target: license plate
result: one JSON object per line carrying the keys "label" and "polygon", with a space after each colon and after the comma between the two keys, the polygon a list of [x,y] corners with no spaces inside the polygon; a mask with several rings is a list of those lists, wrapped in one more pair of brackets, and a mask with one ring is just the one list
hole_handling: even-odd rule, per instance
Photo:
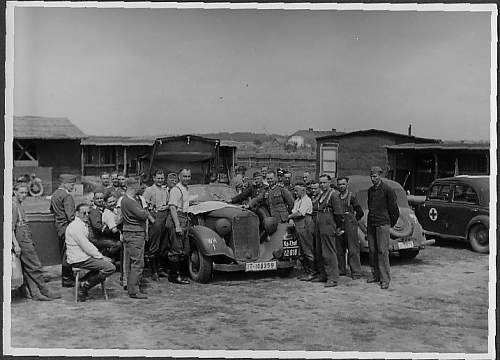
{"label": "license plate", "polygon": [[291,258],[298,257],[299,253],[299,247],[298,240],[295,238],[286,238],[284,239],[283,240],[283,258]]}
{"label": "license plate", "polygon": [[277,268],[277,262],[275,261],[268,261],[268,262],[248,263],[246,263],[245,271],[247,272],[252,271],[257,271],[276,270]]}
{"label": "license plate", "polygon": [[404,249],[413,248],[414,246],[413,241],[409,241],[405,242],[399,242],[398,245],[398,249]]}
{"label": "license plate", "polygon": [[283,249],[283,257],[298,257],[299,253],[299,249],[298,247],[296,248],[289,248]]}

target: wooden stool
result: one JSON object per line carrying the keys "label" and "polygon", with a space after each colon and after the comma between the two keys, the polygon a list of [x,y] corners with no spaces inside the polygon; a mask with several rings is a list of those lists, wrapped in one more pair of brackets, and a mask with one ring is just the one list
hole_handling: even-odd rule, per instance
{"label": "wooden stool", "polygon": [[[87,272],[90,270],[80,268],[72,267],[73,271],[75,275],[75,286],[74,290],[75,296],[74,295],[75,303],[79,302],[78,301],[78,295],[79,285],[80,275],[85,272]],[[102,292],[105,300],[107,301],[108,299],[108,294],[105,285],[105,281],[104,279],[101,283]]]}

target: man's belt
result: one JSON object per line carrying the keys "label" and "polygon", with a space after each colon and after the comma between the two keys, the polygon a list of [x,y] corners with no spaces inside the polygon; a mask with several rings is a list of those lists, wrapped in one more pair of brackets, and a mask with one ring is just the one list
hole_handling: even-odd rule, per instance
{"label": "man's belt", "polygon": [[312,216],[312,214],[305,214],[305,215],[293,218],[295,220],[302,220]]}
{"label": "man's belt", "polygon": [[329,213],[333,211],[332,210],[327,208],[328,209],[318,209],[317,212],[325,213]]}

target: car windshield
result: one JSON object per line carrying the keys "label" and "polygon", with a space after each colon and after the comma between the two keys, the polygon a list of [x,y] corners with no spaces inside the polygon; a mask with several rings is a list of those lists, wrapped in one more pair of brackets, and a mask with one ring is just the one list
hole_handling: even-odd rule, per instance
{"label": "car windshield", "polygon": [[226,185],[220,184],[212,184],[208,185],[190,185],[189,188],[190,198],[197,202],[214,201],[228,201],[237,194],[235,190],[231,187]]}

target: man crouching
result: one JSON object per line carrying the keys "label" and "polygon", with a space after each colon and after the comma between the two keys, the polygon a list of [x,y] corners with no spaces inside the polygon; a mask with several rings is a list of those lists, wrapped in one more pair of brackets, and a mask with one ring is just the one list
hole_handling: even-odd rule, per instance
{"label": "man crouching", "polygon": [[75,218],[67,227],[65,235],[67,262],[73,267],[90,270],[82,279],[78,296],[81,301],[85,301],[88,296],[88,291],[94,286],[104,281],[106,278],[114,273],[116,269],[111,260],[101,254],[97,248],[90,242],[88,225],[89,219],[89,205],[85,204],[80,204],[76,207]]}

